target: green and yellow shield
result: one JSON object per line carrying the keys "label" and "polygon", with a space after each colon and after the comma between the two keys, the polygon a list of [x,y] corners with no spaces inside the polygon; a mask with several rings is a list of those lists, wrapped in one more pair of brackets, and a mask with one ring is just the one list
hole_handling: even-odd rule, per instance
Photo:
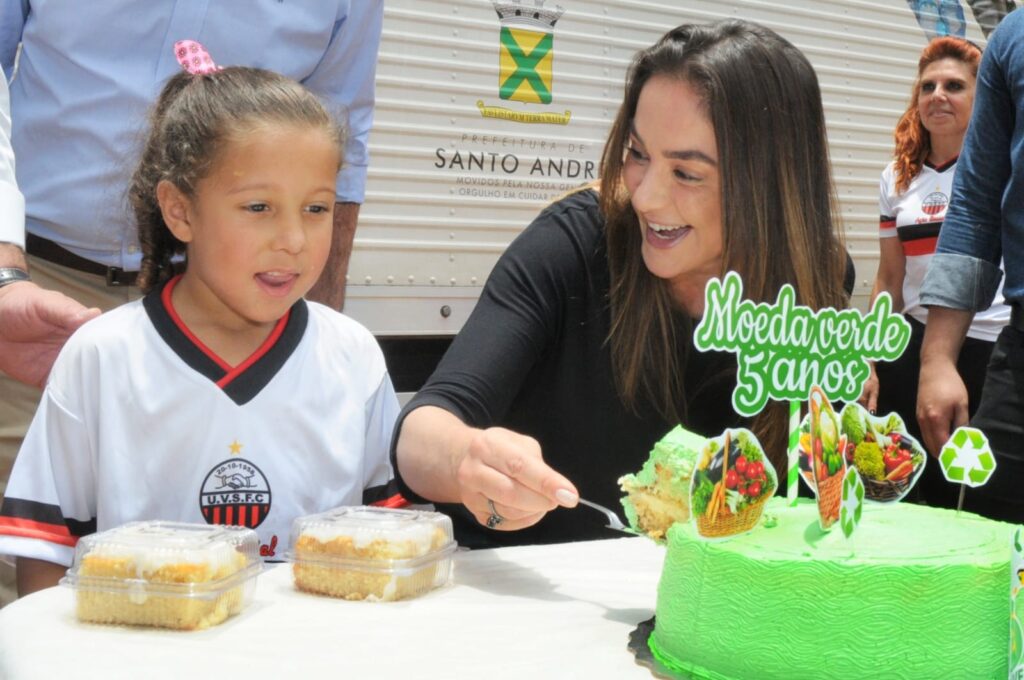
{"label": "green and yellow shield", "polygon": [[504,100],[548,104],[552,102],[553,62],[553,33],[506,26],[502,26],[500,35],[499,80],[500,98]]}

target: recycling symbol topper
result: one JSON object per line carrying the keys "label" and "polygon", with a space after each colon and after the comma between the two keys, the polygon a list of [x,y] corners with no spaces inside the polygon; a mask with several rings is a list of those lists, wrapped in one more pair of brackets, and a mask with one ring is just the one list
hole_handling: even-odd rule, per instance
{"label": "recycling symbol topper", "polygon": [[940,451],[939,462],[944,475],[948,481],[973,487],[979,487],[988,482],[996,467],[996,461],[986,436],[977,428],[959,427]]}
{"label": "recycling symbol topper", "polygon": [[860,522],[864,503],[865,489],[863,482],[855,467],[850,466],[843,479],[841,496],[840,517],[840,523],[843,534],[846,538],[850,538]]}

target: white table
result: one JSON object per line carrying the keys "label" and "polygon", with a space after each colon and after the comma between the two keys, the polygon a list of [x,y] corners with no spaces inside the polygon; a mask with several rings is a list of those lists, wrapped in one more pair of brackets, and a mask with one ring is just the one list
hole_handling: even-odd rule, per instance
{"label": "white table", "polygon": [[390,603],[350,602],[295,592],[289,565],[278,566],[260,576],[252,603],[242,613],[207,631],[189,632],[82,624],[74,619],[72,590],[60,586],[36,593],[0,610],[0,677],[5,678],[265,678],[277,674],[289,678],[465,678],[533,680],[540,678],[652,678],[650,671],[638,665],[627,646],[629,632],[653,614],[664,549],[641,537],[457,553],[453,584],[413,600]]}

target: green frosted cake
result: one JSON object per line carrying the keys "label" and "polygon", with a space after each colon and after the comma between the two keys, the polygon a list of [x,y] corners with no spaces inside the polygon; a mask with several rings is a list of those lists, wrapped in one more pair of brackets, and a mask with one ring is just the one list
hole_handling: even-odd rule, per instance
{"label": "green frosted cake", "polygon": [[655,629],[648,643],[658,661],[687,677],[729,680],[815,679],[860,680],[865,678],[975,680],[1007,677],[1011,526],[971,515],[907,504],[866,506],[860,526],[850,542],[839,531],[820,533],[816,505],[808,500],[791,509],[780,497],[770,503],[766,512],[777,518],[775,524],[726,541],[701,541],[691,524],[677,524],[669,531],[666,560],[658,589]]}
{"label": "green frosted cake", "polygon": [[655,444],[647,461],[639,472],[618,479],[621,489],[628,494],[621,500],[630,526],[656,539],[663,539],[669,528],[676,522],[687,522],[690,517],[690,483],[698,455],[707,443],[707,439],[677,426]]}

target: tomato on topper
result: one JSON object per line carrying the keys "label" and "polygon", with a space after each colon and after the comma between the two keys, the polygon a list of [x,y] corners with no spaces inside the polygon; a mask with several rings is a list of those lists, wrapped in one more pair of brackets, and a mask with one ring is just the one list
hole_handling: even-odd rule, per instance
{"label": "tomato on topper", "polygon": [[699,535],[708,538],[723,538],[747,532],[755,527],[763,512],[764,507],[777,488],[776,473],[755,435],[747,429],[729,429],[718,437],[709,440],[699,455],[691,489],[690,505]]}
{"label": "tomato on topper", "polygon": [[[864,483],[866,500],[891,504],[898,501],[907,495],[923,472],[928,456],[919,442],[907,432],[904,422],[896,412],[881,416],[872,416],[858,403],[847,403],[840,413],[840,433],[846,440],[843,454],[847,465],[855,467]],[[809,413],[801,424],[800,445],[800,474],[810,489],[815,490],[815,478],[812,472],[811,418]]]}

